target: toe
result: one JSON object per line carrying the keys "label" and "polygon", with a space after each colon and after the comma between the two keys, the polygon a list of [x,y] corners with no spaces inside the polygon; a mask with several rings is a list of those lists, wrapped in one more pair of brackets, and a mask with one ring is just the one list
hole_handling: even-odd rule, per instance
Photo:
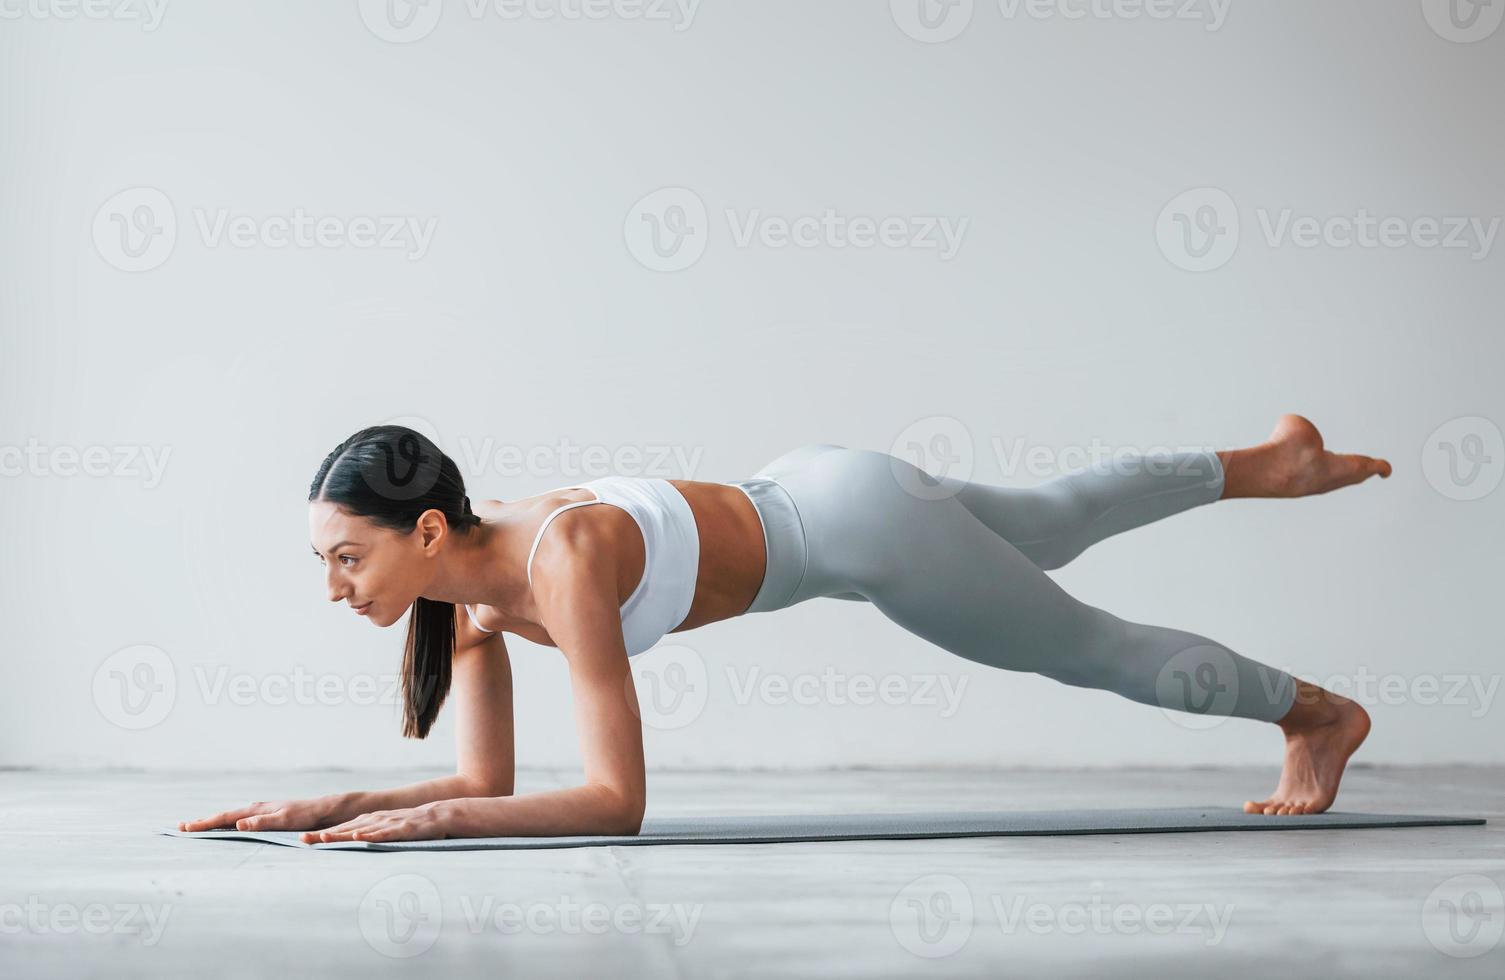
{"label": "toe", "polygon": [[1362,477],[1366,478],[1377,475],[1383,478],[1390,476],[1391,468],[1389,463],[1383,459],[1370,457],[1363,457]]}
{"label": "toe", "polygon": [[1376,471],[1373,460],[1368,457],[1356,454],[1342,454],[1336,456],[1340,464],[1335,468],[1339,486],[1345,486],[1360,482],[1372,476]]}

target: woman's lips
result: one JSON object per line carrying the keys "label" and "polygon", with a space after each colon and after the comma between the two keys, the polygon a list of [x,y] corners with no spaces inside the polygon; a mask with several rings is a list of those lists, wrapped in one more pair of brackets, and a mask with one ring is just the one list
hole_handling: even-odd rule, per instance
{"label": "woman's lips", "polygon": [[362,615],[366,615],[374,602],[374,600],[360,606],[353,607],[357,614]]}

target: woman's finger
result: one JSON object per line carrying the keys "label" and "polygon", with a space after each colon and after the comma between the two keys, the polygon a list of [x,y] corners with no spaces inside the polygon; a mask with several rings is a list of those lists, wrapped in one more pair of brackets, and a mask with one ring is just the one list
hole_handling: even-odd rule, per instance
{"label": "woman's finger", "polygon": [[342,831],[350,828],[355,825],[362,824],[374,818],[369,813],[360,815],[342,823],[317,831],[319,833],[328,833]]}
{"label": "woman's finger", "polygon": [[[392,818],[382,817],[371,817],[365,820],[352,821],[347,825],[319,832],[320,842],[332,841],[364,839],[364,835],[373,831],[390,825],[395,822]],[[355,835],[361,835],[360,839]]]}
{"label": "woman's finger", "polygon": [[242,817],[236,821],[235,826],[237,830],[264,830],[285,829],[287,822],[287,815],[285,810],[278,810]]}
{"label": "woman's finger", "polygon": [[345,825],[304,835],[304,843],[318,843],[348,841],[387,841],[416,839],[423,836],[416,821],[405,817],[382,817],[364,820],[350,821]]}
{"label": "woman's finger", "polygon": [[356,828],[370,825],[375,822],[386,818],[376,816],[372,814],[364,814],[346,822],[314,832],[321,840],[340,839],[330,835],[343,835]]}
{"label": "woman's finger", "polygon": [[179,830],[191,832],[222,827],[234,827],[238,819],[259,812],[271,804],[257,802],[238,808],[221,812],[212,816],[180,823]]}
{"label": "woman's finger", "polygon": [[242,812],[243,811],[227,811],[208,817],[181,822],[178,829],[185,831],[195,831],[233,824],[233,816]]}

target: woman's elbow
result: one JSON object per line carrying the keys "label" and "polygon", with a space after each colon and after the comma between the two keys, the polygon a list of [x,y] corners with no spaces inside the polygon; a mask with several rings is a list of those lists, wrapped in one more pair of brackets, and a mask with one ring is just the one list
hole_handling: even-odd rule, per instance
{"label": "woman's elbow", "polygon": [[646,808],[646,799],[643,795],[625,794],[615,791],[608,791],[613,803],[609,809],[609,828],[604,832],[613,836],[637,836],[640,832]]}

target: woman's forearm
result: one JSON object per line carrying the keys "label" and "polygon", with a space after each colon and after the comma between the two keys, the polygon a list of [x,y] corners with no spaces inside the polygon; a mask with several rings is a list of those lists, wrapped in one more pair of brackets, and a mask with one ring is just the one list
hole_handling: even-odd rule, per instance
{"label": "woman's forearm", "polygon": [[471,776],[457,774],[391,788],[371,791],[353,791],[343,794],[341,812],[334,822],[342,822],[372,811],[410,808],[432,802],[489,795],[487,788]]}
{"label": "woman's forearm", "polygon": [[511,796],[456,798],[435,804],[447,835],[453,837],[554,836],[593,835],[635,836],[640,829],[644,808],[643,801],[629,800],[605,785],[589,784],[583,786]]}

